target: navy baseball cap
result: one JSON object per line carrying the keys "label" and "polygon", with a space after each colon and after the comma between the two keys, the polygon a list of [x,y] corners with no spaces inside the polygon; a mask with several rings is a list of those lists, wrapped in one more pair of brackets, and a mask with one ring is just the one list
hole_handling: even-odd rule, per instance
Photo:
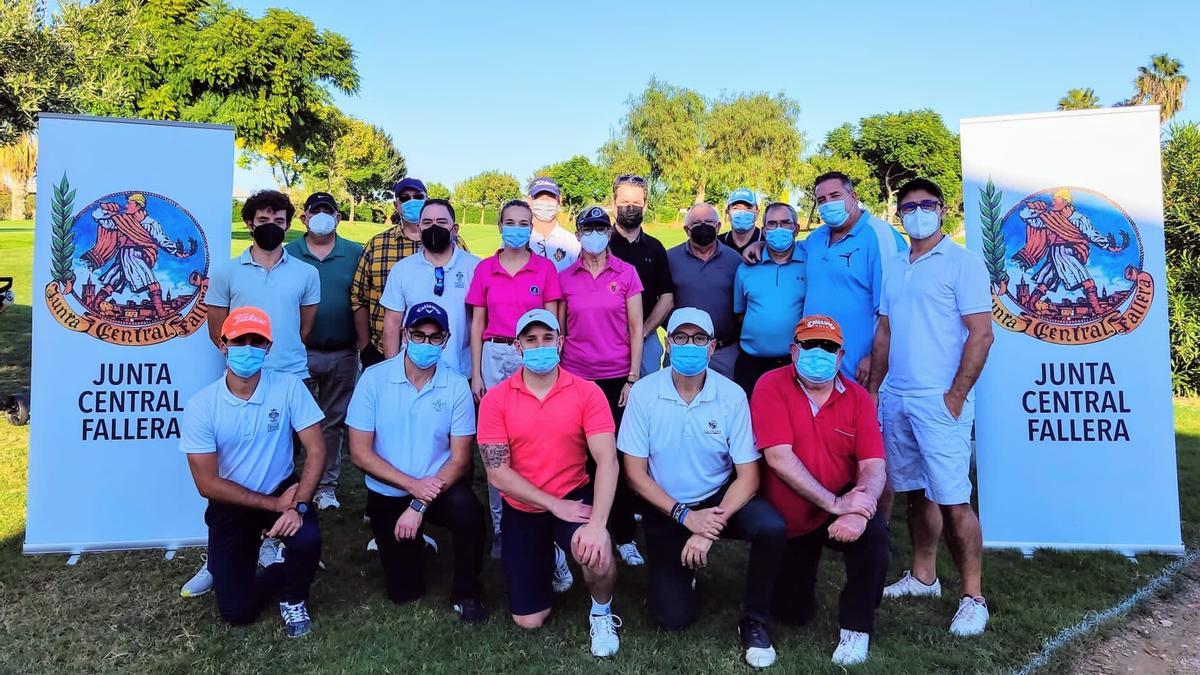
{"label": "navy baseball cap", "polygon": [[537,178],[531,182],[528,189],[528,193],[530,197],[535,197],[542,193],[548,193],[552,195],[556,198],[560,198],[561,194],[560,187],[554,179],[545,176]]}
{"label": "navy baseball cap", "polygon": [[605,210],[598,206],[591,206],[583,210],[577,215],[576,222],[576,227],[590,223],[602,223],[607,226],[611,226],[611,219]]}
{"label": "navy baseball cap", "polygon": [[337,212],[338,208],[335,198],[331,194],[324,192],[317,192],[308,196],[304,204],[304,211],[309,211],[314,207],[320,205],[325,205]]}
{"label": "navy baseball cap", "polygon": [[393,192],[398,195],[403,189],[414,189],[425,195],[429,194],[425,185],[420,179],[409,177],[403,179],[395,184],[393,188]]}
{"label": "navy baseball cap", "polygon": [[432,302],[423,302],[409,308],[406,317],[405,324],[405,328],[412,328],[414,325],[423,321],[431,320],[439,324],[440,328],[445,331],[449,330],[449,321],[447,312],[440,306]]}
{"label": "navy baseball cap", "polygon": [[754,193],[748,188],[739,188],[730,193],[727,202],[727,206],[731,206],[738,203],[743,203],[752,207],[756,206],[756,198]]}

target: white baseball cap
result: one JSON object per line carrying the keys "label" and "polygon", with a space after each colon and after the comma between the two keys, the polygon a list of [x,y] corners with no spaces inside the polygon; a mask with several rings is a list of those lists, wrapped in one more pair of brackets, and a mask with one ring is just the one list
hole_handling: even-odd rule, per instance
{"label": "white baseball cap", "polygon": [[714,333],[714,328],[710,315],[705,311],[697,308],[689,307],[684,307],[676,310],[672,313],[667,326],[667,333],[672,333],[680,326],[689,324],[694,325],[702,329],[711,337]]}

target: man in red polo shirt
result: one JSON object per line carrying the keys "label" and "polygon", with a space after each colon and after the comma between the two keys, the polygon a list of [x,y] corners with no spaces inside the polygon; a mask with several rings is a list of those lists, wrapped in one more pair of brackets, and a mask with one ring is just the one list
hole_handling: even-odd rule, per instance
{"label": "man in red polo shirt", "polygon": [[844,553],[847,580],[841,594],[839,611],[840,639],[831,661],[844,667],[867,660],[870,633],[874,630],[874,613],[880,602],[890,557],[888,529],[884,520],[876,515],[876,504],[885,483],[884,450],[874,402],[864,388],[839,374],[844,342],[840,326],[828,316],[806,316],[797,325],[790,351],[793,364],[767,372],[757,383],[750,402],[756,441],[770,468],[763,476],[763,496],[785,518],[788,540],[784,563],[776,583],[773,613],[779,621],[803,624],[814,614],[817,571],[822,549],[828,547]]}
{"label": "man in red polo shirt", "polygon": [[[555,564],[554,544],[569,552],[580,566],[592,601],[590,616],[591,653],[600,658],[614,655],[620,646],[617,631],[622,622],[610,609],[616,573],[607,523],[616,489],[618,471],[615,442],[615,424],[604,394],[595,383],[577,377],[558,366],[563,342],[558,319],[545,309],[533,309],[516,322],[516,344],[523,363],[517,373],[486,392],[480,404],[477,438],[489,482],[501,492],[504,501],[501,561],[514,622],[526,629],[539,628],[550,613],[553,600],[552,582]],[[589,453],[596,464],[594,487],[588,476],[586,465]]]}

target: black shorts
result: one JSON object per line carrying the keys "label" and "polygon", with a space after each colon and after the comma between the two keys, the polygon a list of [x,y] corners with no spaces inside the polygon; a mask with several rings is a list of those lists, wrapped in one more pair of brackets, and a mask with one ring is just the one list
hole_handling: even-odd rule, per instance
{"label": "black shorts", "polygon": [[[503,507],[502,566],[505,577],[511,614],[520,616],[534,614],[550,608],[553,603],[552,581],[555,567],[553,545],[557,544],[570,556],[572,536],[584,524],[561,521],[549,512],[531,513],[515,509],[505,500]],[[581,500],[590,506],[594,498],[591,483],[569,492],[563,499]]]}

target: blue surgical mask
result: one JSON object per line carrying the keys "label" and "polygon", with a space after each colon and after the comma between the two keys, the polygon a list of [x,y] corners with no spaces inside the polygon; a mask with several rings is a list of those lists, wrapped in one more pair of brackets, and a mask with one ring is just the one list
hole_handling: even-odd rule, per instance
{"label": "blue surgical mask", "polygon": [[844,200],[833,200],[820,205],[818,209],[820,216],[824,222],[835,228],[840,226],[845,223],[849,216]]}
{"label": "blue surgical mask", "polygon": [[511,248],[522,248],[526,246],[530,240],[531,232],[531,227],[503,225],[501,227],[502,242],[505,246]]}
{"label": "blue surgical mask", "polygon": [[261,370],[267,352],[265,348],[256,347],[248,345],[229,345],[227,349],[226,363],[229,369],[236,375],[243,378],[250,378]]}
{"label": "blue surgical mask", "polygon": [[670,359],[671,367],[682,376],[690,377],[698,375],[706,369],[709,361],[708,348],[690,344],[684,345],[670,345]]}
{"label": "blue surgical mask", "polygon": [[548,373],[559,365],[560,358],[558,350],[556,346],[544,346],[546,347],[528,348],[524,349],[522,353],[522,359],[524,367],[534,373],[539,375]]}
{"label": "blue surgical mask", "polygon": [[819,348],[801,349],[794,365],[796,371],[799,376],[811,382],[818,383],[824,383],[833,379],[838,372],[837,355]]}
{"label": "blue surgical mask", "polygon": [[419,343],[409,342],[406,351],[409,360],[419,369],[424,370],[429,368],[438,362],[442,354],[442,346],[425,343]]}
{"label": "blue surgical mask", "polygon": [[918,209],[914,212],[902,216],[902,223],[905,230],[912,239],[924,239],[930,237],[940,229],[940,218],[937,213]]}
{"label": "blue surgical mask", "polygon": [[404,220],[411,223],[414,223],[419,221],[421,211],[425,203],[425,199],[411,199],[401,204],[401,213]]}
{"label": "blue surgical mask", "polygon": [[778,251],[784,251],[790,248],[795,242],[795,234],[793,230],[782,228],[775,228],[777,229],[767,230],[764,235],[767,245],[771,250]]}
{"label": "blue surgical mask", "polygon": [[609,241],[609,234],[601,232],[592,232],[583,235],[580,239],[583,250],[593,255],[597,255],[607,249]]}
{"label": "blue surgical mask", "polygon": [[730,214],[731,225],[733,230],[739,232],[747,232],[754,228],[755,222],[755,214],[751,211],[735,211]]}

